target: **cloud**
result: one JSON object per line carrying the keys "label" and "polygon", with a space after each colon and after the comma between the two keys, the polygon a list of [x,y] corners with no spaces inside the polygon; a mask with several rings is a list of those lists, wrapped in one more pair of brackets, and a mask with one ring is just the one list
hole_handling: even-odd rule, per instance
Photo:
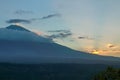
{"label": "cloud", "polygon": [[72,35],[72,32],[68,30],[55,30],[51,31],[47,31],[53,33],[52,35],[48,36],[49,38],[53,39],[58,38],[63,39],[61,38],[66,38]]}
{"label": "cloud", "polygon": [[20,15],[25,14],[33,14],[33,12],[31,11],[22,10],[18,10],[13,13]]}
{"label": "cloud", "polygon": [[110,43],[106,45],[108,46],[106,47],[111,48],[115,48],[116,46]]}
{"label": "cloud", "polygon": [[88,37],[84,36],[80,36],[77,38],[83,40],[84,39],[89,40],[93,40],[93,38]]}
{"label": "cloud", "polygon": [[51,14],[43,17],[40,19],[48,19],[54,17],[59,17],[61,15],[59,14],[55,13],[57,14]]}
{"label": "cloud", "polygon": [[[44,16],[40,18],[36,18],[26,19],[11,19],[6,21],[6,23],[24,23],[31,24],[29,23],[39,20],[37,21],[47,19],[54,17],[57,17],[61,15],[59,14],[49,14],[51,15]],[[18,11],[20,12],[16,12],[19,13],[30,13],[26,11]]]}
{"label": "cloud", "polygon": [[25,23],[30,24],[32,22],[30,20],[22,19],[9,19],[11,20],[7,20],[6,23]]}
{"label": "cloud", "polygon": [[80,36],[81,37],[77,37],[80,39],[86,39],[86,37]]}
{"label": "cloud", "polygon": [[68,30],[51,30],[47,32],[59,32],[70,33],[72,31]]}
{"label": "cloud", "polygon": [[61,15],[57,13],[55,14],[50,14],[46,16],[44,16],[40,18],[33,18],[30,20],[34,21],[47,19],[55,17],[57,17],[61,16]]}
{"label": "cloud", "polygon": [[72,35],[71,33],[60,33],[58,34],[54,34],[50,36],[49,37],[53,39],[54,38],[65,38]]}

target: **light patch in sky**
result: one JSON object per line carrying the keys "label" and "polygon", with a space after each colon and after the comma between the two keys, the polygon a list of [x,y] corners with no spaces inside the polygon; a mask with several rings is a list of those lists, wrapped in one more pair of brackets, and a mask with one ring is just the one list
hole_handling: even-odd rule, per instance
{"label": "light patch in sky", "polygon": [[[103,48],[105,48],[106,43],[110,42],[111,43],[115,44],[120,45],[120,41],[119,43],[120,37],[119,38],[120,32],[120,14],[120,4],[119,6],[120,0],[99,0],[101,1],[95,0],[62,0],[58,1],[54,1],[56,2],[56,9],[60,12],[61,12],[63,18],[67,25],[69,25],[70,28],[72,32],[77,34],[84,35],[92,35],[90,36],[95,38],[94,39],[93,44],[87,44],[88,41],[84,40],[85,41],[76,40],[79,41],[80,45],[83,49],[87,47],[85,46],[90,46],[94,48],[100,50],[98,49],[103,50]],[[113,53],[115,52],[113,51],[112,51]]]}

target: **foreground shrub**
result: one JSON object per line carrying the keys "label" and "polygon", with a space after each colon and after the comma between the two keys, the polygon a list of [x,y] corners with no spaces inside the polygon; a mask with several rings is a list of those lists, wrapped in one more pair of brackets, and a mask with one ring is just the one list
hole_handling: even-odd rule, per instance
{"label": "foreground shrub", "polygon": [[93,80],[120,80],[120,69],[116,69],[112,67],[108,67],[105,71],[101,72],[96,75],[95,75]]}

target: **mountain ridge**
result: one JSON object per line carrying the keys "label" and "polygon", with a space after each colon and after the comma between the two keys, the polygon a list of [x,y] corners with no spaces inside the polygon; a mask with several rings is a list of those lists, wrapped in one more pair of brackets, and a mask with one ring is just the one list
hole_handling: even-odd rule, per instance
{"label": "mountain ridge", "polygon": [[49,41],[49,38],[45,38],[42,36],[38,36],[40,35],[34,34],[31,30],[30,32],[26,31],[13,30],[5,28],[4,29],[0,29],[0,62],[8,62],[25,63],[58,63],[88,63],[86,64],[93,63],[111,63],[109,62],[115,63],[120,62],[120,58],[105,56],[103,56],[95,55],[83,52],[74,50],[64,46],[58,44],[51,41]]}
{"label": "mountain ridge", "polygon": [[21,26],[14,25],[10,25],[10,26],[4,28],[0,28],[0,40],[11,40],[16,41],[14,40],[23,41],[31,41],[44,42],[54,42],[52,40],[45,37],[41,35],[37,35],[37,34]]}
{"label": "mountain ridge", "polygon": [[19,25],[11,25],[5,28],[8,29],[21,31],[24,31],[31,32],[31,31]]}

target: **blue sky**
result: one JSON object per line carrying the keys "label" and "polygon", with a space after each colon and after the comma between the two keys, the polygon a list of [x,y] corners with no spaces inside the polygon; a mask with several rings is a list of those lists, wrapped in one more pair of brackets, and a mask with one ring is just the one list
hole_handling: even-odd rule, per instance
{"label": "blue sky", "polygon": [[[120,56],[120,36],[119,38],[120,32],[120,4],[120,0],[0,0],[0,23],[0,27],[5,27],[11,24],[6,23],[6,21],[13,19],[19,19],[28,20],[37,19],[30,22],[32,23],[28,24],[24,23],[23,24],[26,28],[30,29],[39,33],[48,34],[52,34],[57,35],[60,33],[49,33],[46,31],[65,30],[70,30],[68,31],[72,33],[71,34],[64,37],[58,38],[58,37],[54,39],[57,43],[64,45],[77,50],[89,52],[98,53],[102,55]],[[41,19],[45,17],[47,17],[48,18],[43,19]],[[53,15],[50,18],[49,16]],[[67,34],[69,33],[64,33]]]}

